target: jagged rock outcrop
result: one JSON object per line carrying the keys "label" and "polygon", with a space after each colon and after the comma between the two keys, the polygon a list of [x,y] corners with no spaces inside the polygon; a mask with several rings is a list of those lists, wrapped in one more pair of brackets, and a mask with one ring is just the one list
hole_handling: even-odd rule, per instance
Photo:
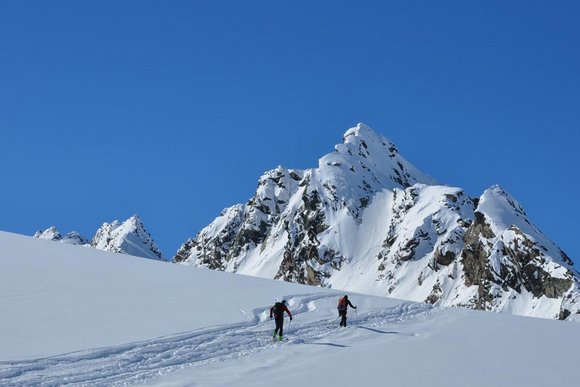
{"label": "jagged rock outcrop", "polygon": [[51,227],[45,230],[38,230],[34,235],[35,238],[56,241],[69,244],[76,245],[89,245],[89,240],[81,235],[75,231],[70,232],[63,237],[62,237],[60,233],[55,226],[51,226]]}
{"label": "jagged rock outcrop", "polygon": [[337,145],[334,152],[320,158],[318,168],[297,170],[280,167],[266,173],[260,179],[256,193],[245,205],[236,205],[225,210],[215,221],[181,246],[172,262],[276,279],[425,302],[446,306],[454,306],[531,316],[565,319],[580,311],[579,277],[568,257],[533,225],[518,202],[499,186],[490,187],[480,198],[470,198],[462,189],[437,184],[435,180],[419,171],[400,155],[395,145],[363,124],[359,124],[345,133],[342,144]]}
{"label": "jagged rock outcrop", "polygon": [[50,240],[77,245],[83,245],[101,250],[127,254],[152,259],[165,261],[162,253],[158,248],[150,234],[146,230],[139,216],[135,215],[123,222],[115,221],[111,223],[104,223],[97,231],[94,237],[90,241],[74,231],[69,233],[63,238],[54,225],[46,230],[38,230],[33,237],[37,238]]}
{"label": "jagged rock outcrop", "polygon": [[139,216],[134,215],[122,223],[118,221],[114,221],[111,223],[104,223],[97,231],[91,242],[91,246],[95,247],[96,249],[127,254],[157,260],[164,260],[163,255],[156,245],[152,237],[146,230]]}

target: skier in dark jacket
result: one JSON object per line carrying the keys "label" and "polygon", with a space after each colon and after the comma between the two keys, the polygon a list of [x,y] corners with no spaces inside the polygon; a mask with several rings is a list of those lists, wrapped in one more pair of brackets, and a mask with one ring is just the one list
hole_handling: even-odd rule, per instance
{"label": "skier in dark jacket", "polygon": [[346,327],[347,313],[348,305],[352,308],[357,309],[357,307],[352,304],[349,299],[347,295],[346,295],[339,299],[339,300],[337,308],[338,309],[338,313],[341,318],[340,325],[342,327]]}
{"label": "skier in dark jacket", "polygon": [[286,312],[289,316],[291,322],[293,317],[290,311],[287,307],[287,302],[284,300],[280,302],[276,302],[274,306],[270,310],[270,319],[274,316],[276,325],[273,335],[274,340],[276,339],[278,334],[278,340],[281,341],[283,336],[283,332],[284,312]]}

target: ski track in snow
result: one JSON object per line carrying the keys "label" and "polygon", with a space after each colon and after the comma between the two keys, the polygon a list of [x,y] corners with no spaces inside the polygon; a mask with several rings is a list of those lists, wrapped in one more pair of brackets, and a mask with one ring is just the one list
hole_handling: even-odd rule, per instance
{"label": "ski track in snow", "polygon": [[[253,310],[253,317],[242,323],[206,328],[195,331],[111,347],[85,350],[71,353],[23,361],[0,361],[0,385],[7,386],[104,385],[115,386],[141,383],[183,368],[202,365],[206,363],[238,358],[271,349],[278,346],[316,342],[330,334],[341,332],[336,319],[327,319],[303,323],[285,324],[285,330],[291,338],[280,343],[272,340],[273,325],[268,317],[270,309],[264,307]],[[358,314],[355,324],[367,327],[377,327],[387,323],[396,323],[430,314],[435,310],[429,305],[410,302],[403,302],[395,307]],[[317,301],[337,297],[333,294],[312,294],[287,298],[295,316],[315,311]]]}

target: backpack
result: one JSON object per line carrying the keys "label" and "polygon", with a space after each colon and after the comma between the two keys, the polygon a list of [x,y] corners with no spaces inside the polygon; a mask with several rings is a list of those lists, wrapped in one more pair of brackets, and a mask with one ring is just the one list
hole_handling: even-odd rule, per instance
{"label": "backpack", "polygon": [[344,296],[340,298],[338,302],[337,308],[339,312],[342,311],[346,311],[347,309],[347,300]]}
{"label": "backpack", "polygon": [[278,317],[283,316],[284,312],[284,305],[280,302],[276,302],[274,306],[274,313],[275,317]]}

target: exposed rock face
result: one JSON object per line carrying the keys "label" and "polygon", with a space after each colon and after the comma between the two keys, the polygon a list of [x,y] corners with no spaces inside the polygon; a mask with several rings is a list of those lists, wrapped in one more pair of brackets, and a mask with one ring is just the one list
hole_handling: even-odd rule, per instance
{"label": "exposed rock face", "polygon": [[337,257],[325,250],[325,254],[321,254],[320,248],[321,244],[317,236],[328,228],[320,196],[317,190],[305,191],[301,196],[301,202],[298,207],[298,211],[284,217],[284,233],[289,237],[284,247],[283,259],[279,269],[274,278],[292,282],[297,282],[312,285],[322,285],[322,279],[329,275],[324,268],[325,264],[330,263]]}
{"label": "exposed rock face", "polygon": [[91,241],[85,238],[75,231],[68,233],[63,238],[54,225],[46,230],[38,230],[33,237],[37,238],[50,240],[77,245],[83,245],[101,250],[122,253],[147,258],[159,260],[165,260],[150,234],[145,229],[138,215],[134,215],[122,223],[115,221],[111,223],[105,223],[100,227]]}
{"label": "exposed rock face", "polygon": [[228,208],[213,222],[196,236],[184,243],[175,256],[173,262],[301,283],[426,302],[446,306],[455,306],[532,316],[564,319],[580,311],[580,294],[577,274],[570,259],[529,221],[522,206],[499,186],[490,187],[480,198],[469,198],[462,189],[439,185],[430,177],[420,172],[401,156],[393,143],[360,124],[344,133],[343,143],[336,146],[335,151],[320,159],[318,168],[301,171],[279,167],[261,176],[255,196],[245,204]]}

